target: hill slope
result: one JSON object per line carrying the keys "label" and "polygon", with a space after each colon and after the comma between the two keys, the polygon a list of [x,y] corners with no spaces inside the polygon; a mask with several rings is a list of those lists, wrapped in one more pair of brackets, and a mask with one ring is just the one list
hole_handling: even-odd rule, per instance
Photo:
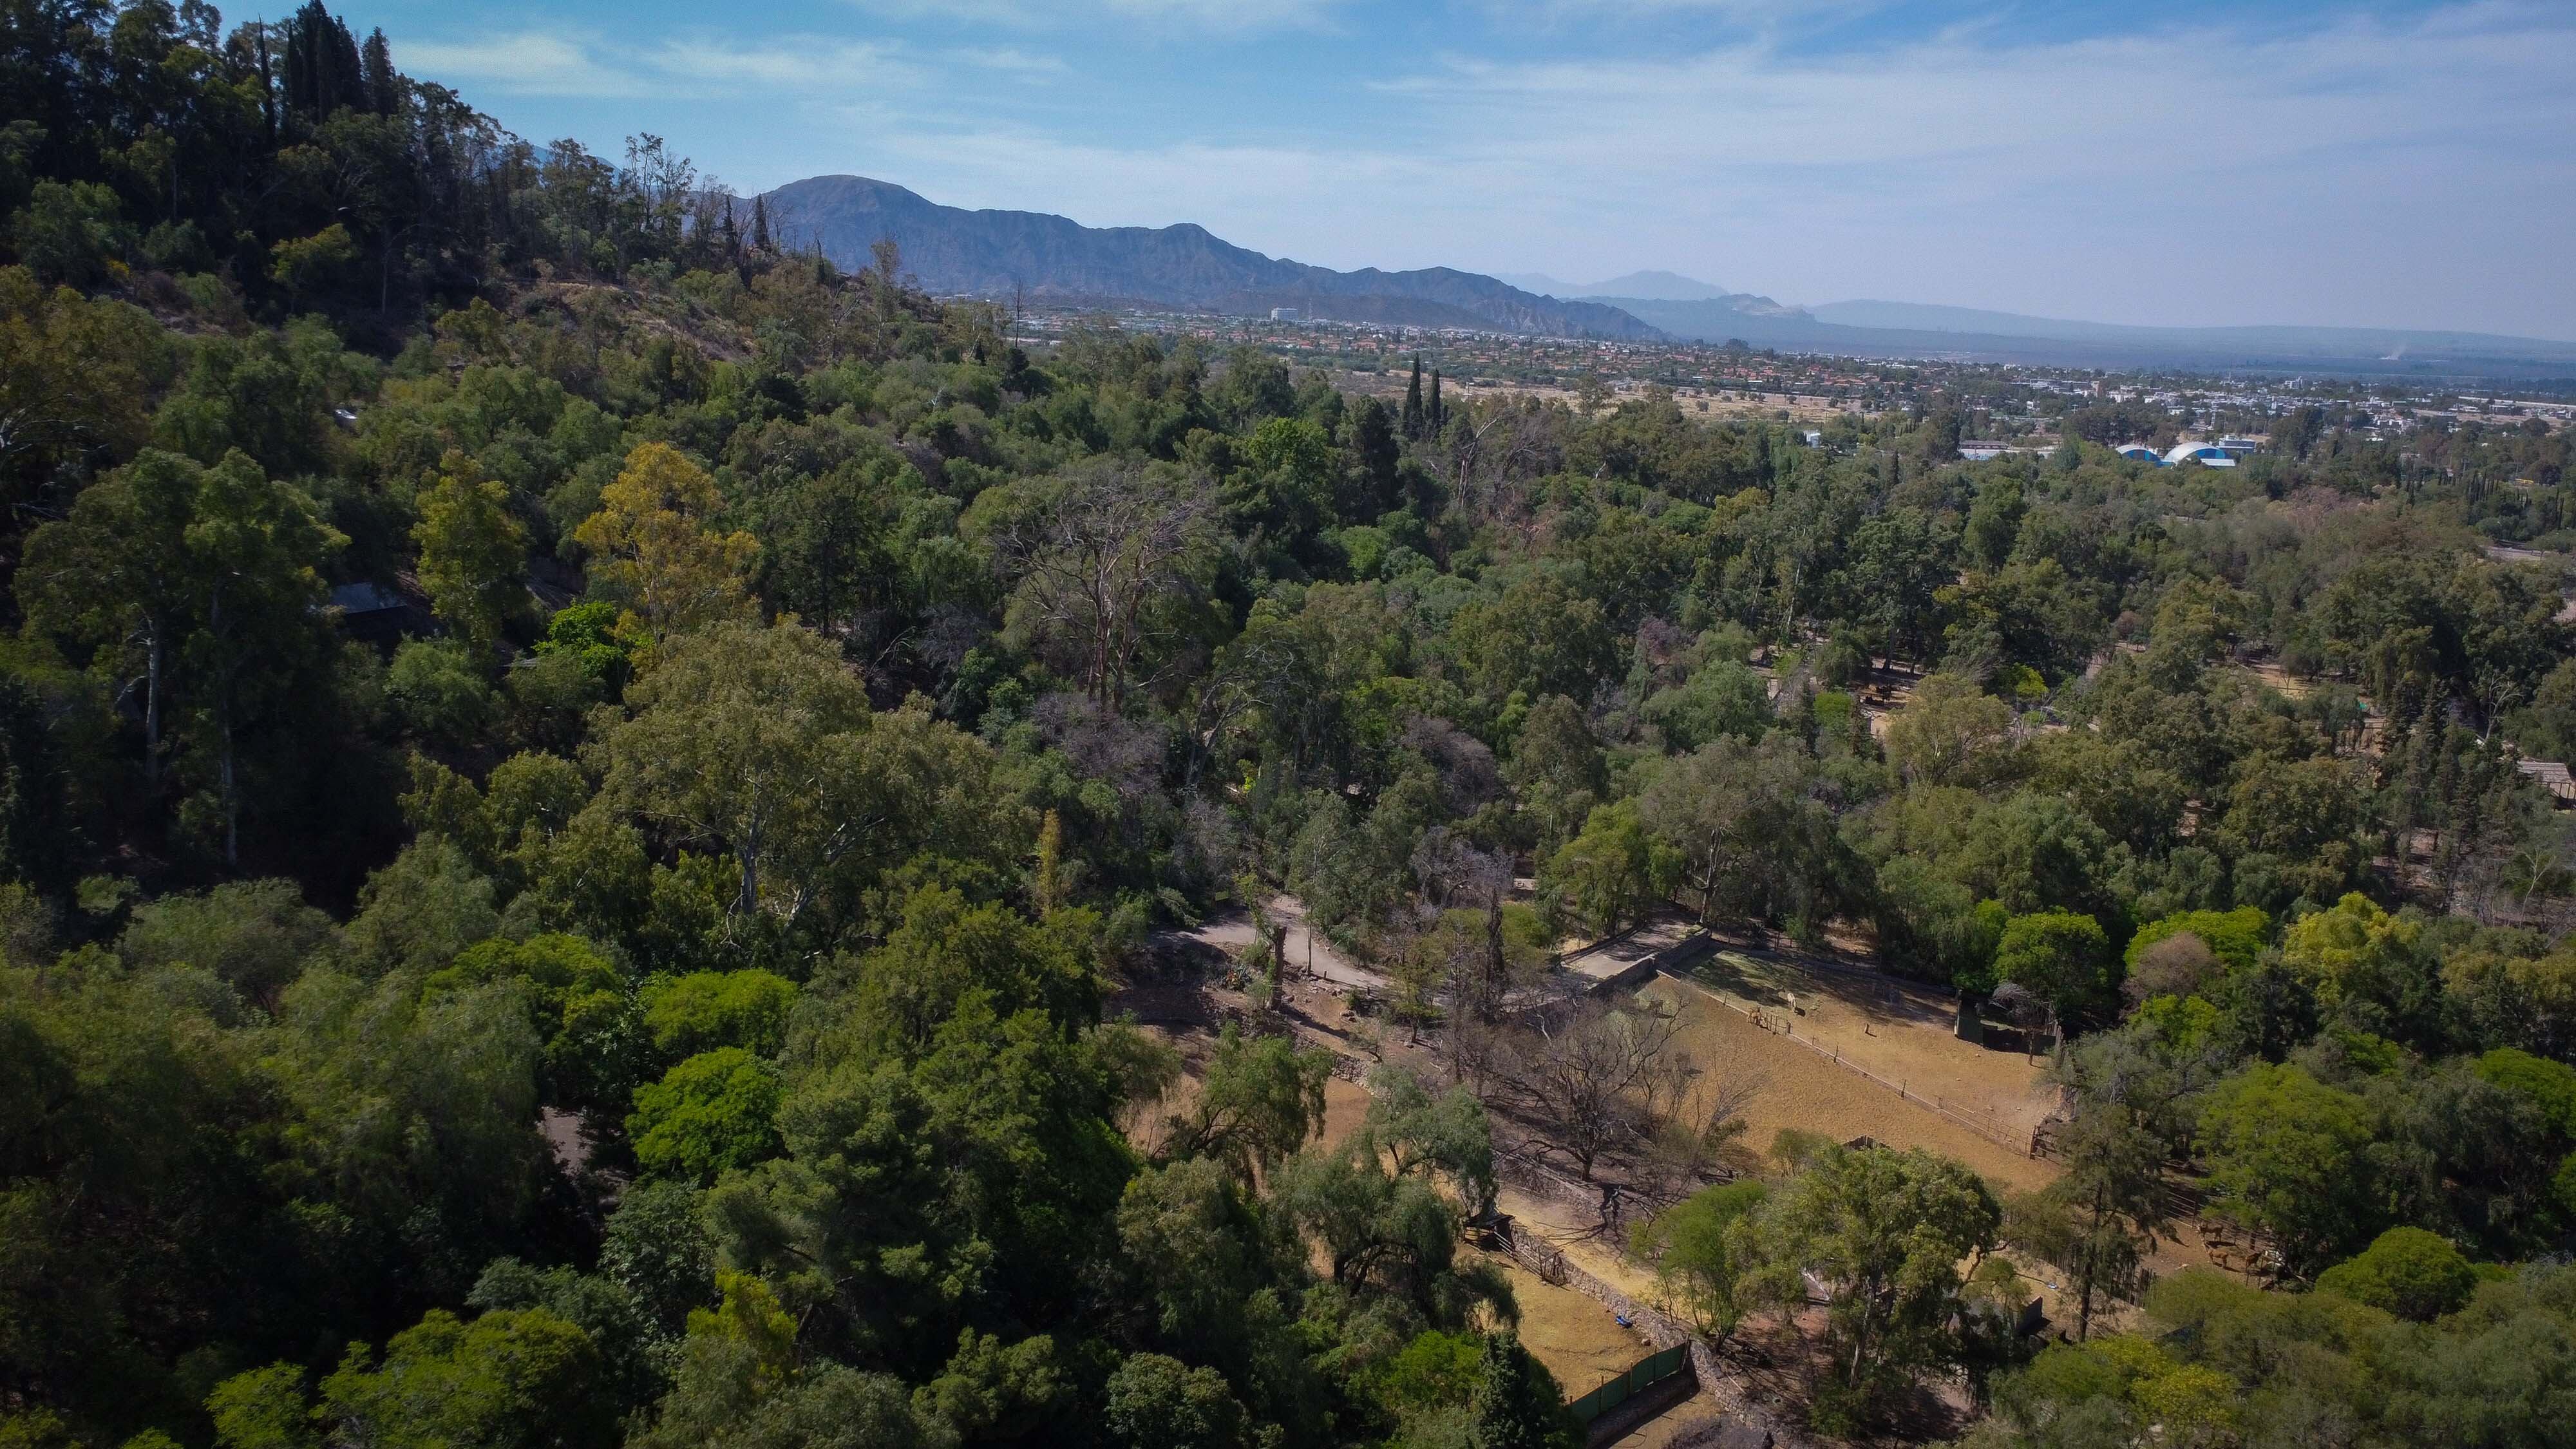
{"label": "hill slope", "polygon": [[1142,303],[1252,315],[1287,306],[1320,318],[1490,330],[1535,335],[1651,339],[1656,330],[1612,306],[1538,296],[1485,276],[1443,268],[1396,272],[1368,269],[1348,273],[1272,258],[1228,243],[1198,226],[1092,228],[1046,213],[944,207],[896,185],[857,176],[824,176],[791,183],[765,195],[775,235],[787,246],[815,245],[843,266],[862,265],[876,240],[890,237],[901,247],[904,266],[933,294],[1008,298],[1017,291],[1048,299]]}

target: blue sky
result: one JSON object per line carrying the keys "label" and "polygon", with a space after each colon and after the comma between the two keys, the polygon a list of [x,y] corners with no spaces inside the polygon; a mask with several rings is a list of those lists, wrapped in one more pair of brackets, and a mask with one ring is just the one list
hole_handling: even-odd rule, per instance
{"label": "blue sky", "polygon": [[1876,297],[2138,323],[2281,322],[2460,328],[2576,338],[2576,11],[2568,0],[2350,5],[2247,3],[1908,4],[1834,0],[792,0],[725,11],[701,4],[373,0],[347,6],[352,26],[384,28],[405,71],[447,83],[530,139],[572,136],[601,151],[650,130],[744,193],[816,173],[870,174],[954,205],[1051,210],[1093,225],[1200,222],[1235,243],[1317,264],[1543,272],[1580,283],[1656,267],[1797,303]]}

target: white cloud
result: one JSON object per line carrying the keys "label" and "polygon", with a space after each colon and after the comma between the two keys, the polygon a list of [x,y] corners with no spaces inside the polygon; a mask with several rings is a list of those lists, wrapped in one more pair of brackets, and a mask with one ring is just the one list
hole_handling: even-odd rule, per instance
{"label": "white cloud", "polygon": [[398,62],[413,73],[518,96],[719,101],[753,95],[767,99],[824,97],[915,88],[927,81],[926,72],[893,44],[790,35],[756,45],[737,44],[721,37],[691,34],[669,37],[649,45],[622,44],[589,34],[531,31],[468,44],[412,43],[403,46]]}
{"label": "white cloud", "polygon": [[1030,76],[1044,75],[1051,76],[1072,74],[1072,69],[1061,56],[1004,48],[964,48],[944,52],[946,58],[981,69]]}
{"label": "white cloud", "polygon": [[757,46],[734,45],[716,37],[669,40],[649,53],[649,62],[661,75],[739,94],[749,90],[766,96],[822,94],[914,84],[922,77],[893,45],[792,36]]}
{"label": "white cloud", "polygon": [[[998,25],[1029,29],[1059,29],[1131,21],[1203,33],[1243,33],[1320,25],[1353,0],[847,0],[855,7],[870,14],[909,21],[940,20],[969,26]],[[1134,35],[1139,41],[1173,38],[1159,31]]]}
{"label": "white cloud", "polygon": [[397,61],[407,71],[444,81],[469,82],[508,94],[577,97],[634,97],[652,93],[644,78],[598,58],[584,41],[567,35],[530,31],[469,43],[403,42]]}

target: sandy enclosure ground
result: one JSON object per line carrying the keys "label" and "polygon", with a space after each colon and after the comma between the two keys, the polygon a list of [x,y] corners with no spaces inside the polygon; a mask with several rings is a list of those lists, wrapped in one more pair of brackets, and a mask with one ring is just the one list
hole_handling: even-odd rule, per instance
{"label": "sandy enclosure ground", "polygon": [[[1865,1136],[1898,1148],[1925,1148],[1957,1159],[2008,1190],[2027,1190],[2042,1186],[2056,1175],[2048,1163],[2008,1149],[1792,1041],[1755,1025],[1751,1019],[1694,986],[1659,977],[1638,994],[1673,1006],[1682,1016],[1681,1040],[1697,1065],[1724,1085],[1759,1084],[1744,1109],[1746,1146],[1766,1152],[1778,1130],[1787,1127],[1821,1133],[1841,1142]],[[1991,1053],[2018,1065],[2019,1057]]]}
{"label": "sandy enclosure ground", "polygon": [[1618,1324],[1609,1307],[1572,1288],[1553,1285],[1510,1258],[1488,1253],[1475,1254],[1505,1272],[1522,1316],[1518,1330],[1521,1341],[1552,1373],[1569,1399],[1578,1397],[1623,1373],[1655,1350],[1646,1336]]}
{"label": "sandy enclosure ground", "polygon": [[1886,976],[1808,969],[1779,958],[1723,948],[1693,964],[1693,981],[1737,1008],[1760,1011],[1763,1023],[1983,1124],[2005,1142],[2020,1146],[2055,1107],[2059,1093],[2045,1081],[2041,1064],[2020,1053],[1962,1042],[1955,1034],[1956,1006],[1946,994]]}

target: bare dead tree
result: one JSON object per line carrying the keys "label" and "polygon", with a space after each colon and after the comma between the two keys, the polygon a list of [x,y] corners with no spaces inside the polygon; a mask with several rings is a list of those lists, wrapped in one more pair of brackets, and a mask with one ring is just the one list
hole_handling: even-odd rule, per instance
{"label": "bare dead tree", "polygon": [[1648,1145],[1678,1114],[1700,1072],[1678,1043],[1679,1015],[1641,1000],[1617,1008],[1587,1000],[1559,1012],[1536,1014],[1515,1039],[1504,1067],[1505,1086],[1518,1112],[1542,1126],[1551,1147],[1568,1155],[1588,1183],[1603,1158],[1616,1151]]}
{"label": "bare dead tree", "polygon": [[1206,492],[1184,488],[1151,470],[1118,460],[1101,460],[1067,472],[1047,506],[1031,512],[997,540],[1004,563],[1019,579],[1011,611],[1013,623],[1075,652],[1088,695],[1107,712],[1123,709],[1133,666],[1143,645],[1172,633],[1171,620],[1154,606],[1189,585],[1188,563],[1204,540],[1208,511]]}
{"label": "bare dead tree", "polygon": [[1470,938],[1453,936],[1449,959],[1444,962],[1458,1008],[1491,1021],[1500,1014],[1514,984],[1513,962],[1507,948],[1502,910],[1514,882],[1510,856],[1478,849],[1465,837],[1444,827],[1434,827],[1418,845],[1411,862],[1425,899],[1442,910],[1471,909],[1483,913],[1482,928]]}
{"label": "bare dead tree", "polygon": [[1562,465],[1563,419],[1549,416],[1548,406],[1533,399],[1498,398],[1471,411],[1467,427],[1453,430],[1440,442],[1443,467],[1454,500],[1472,516],[1516,526],[1526,537],[1534,531],[1536,519],[1528,506],[1527,484]]}

